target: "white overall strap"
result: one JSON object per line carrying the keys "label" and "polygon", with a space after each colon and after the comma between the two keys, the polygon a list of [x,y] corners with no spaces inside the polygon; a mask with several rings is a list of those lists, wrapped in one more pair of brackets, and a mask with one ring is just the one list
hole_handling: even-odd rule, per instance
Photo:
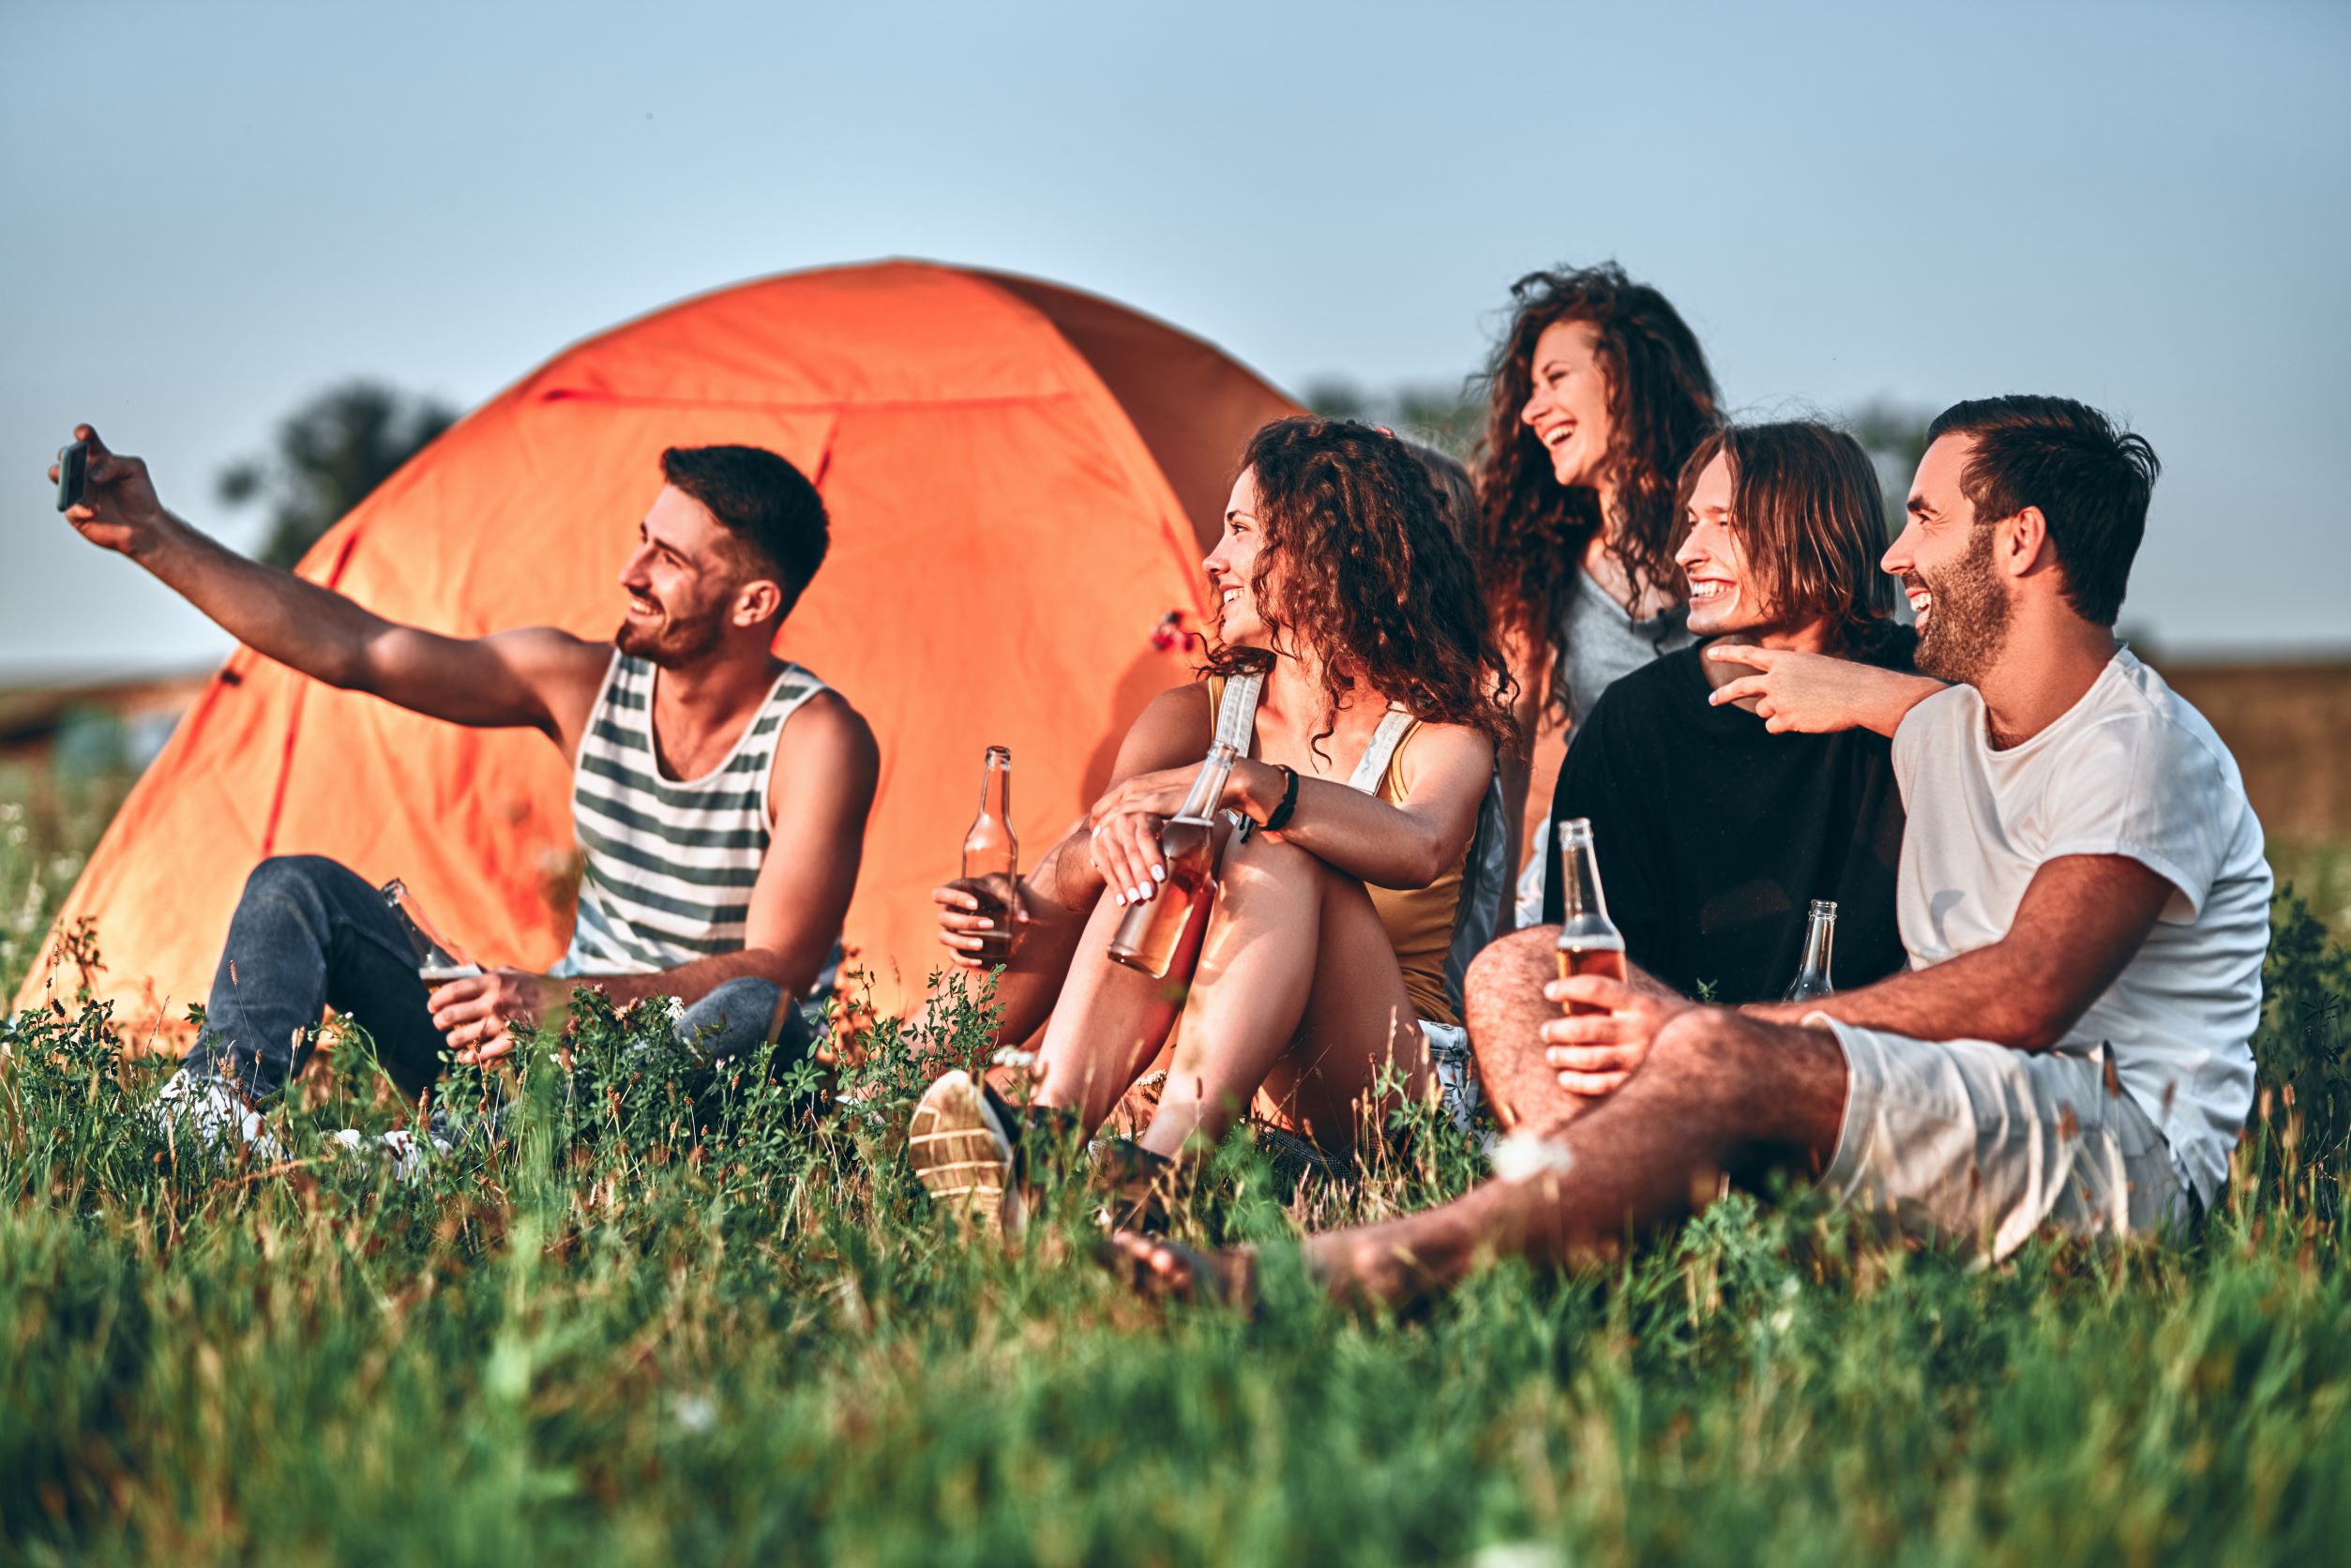
{"label": "white overall strap", "polygon": [[1392,705],[1376,730],[1363,757],[1349,781],[1349,786],[1363,792],[1376,794],[1400,744],[1414,723],[1412,716],[1400,707]]}
{"label": "white overall strap", "polygon": [[1249,755],[1253,740],[1255,718],[1264,679],[1263,671],[1250,671],[1226,678],[1222,701],[1215,717],[1214,744],[1231,745],[1243,759]]}

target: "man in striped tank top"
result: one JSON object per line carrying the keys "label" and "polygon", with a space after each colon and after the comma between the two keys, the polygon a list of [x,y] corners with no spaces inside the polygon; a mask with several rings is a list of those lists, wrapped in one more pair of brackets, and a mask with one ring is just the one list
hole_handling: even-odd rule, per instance
{"label": "man in striped tank top", "polygon": [[772,1036],[805,1050],[810,1032],[799,1003],[829,985],[878,776],[877,743],[861,715],[813,675],[771,652],[780,626],[825,557],[828,520],[816,488],[781,456],[751,446],[673,448],[661,455],[662,484],[620,574],[626,616],[609,642],[537,626],[464,640],[388,622],[341,595],[238,556],[163,508],[142,460],[111,453],[85,426],[90,457],[85,501],[67,515],[89,540],[134,559],[247,645],[311,677],[461,726],[535,728],[575,761],[574,816],[586,863],[573,942],[550,975],[504,970],[426,988],[399,924],[367,880],[322,856],[277,856],[254,870],[234,912],[200,1039],[165,1092],[164,1112],[210,1136],[263,1137],[256,1110],[302,1068],[326,1006],[366,1027],[400,1092],[414,1097],[433,1083],[445,1048],[467,1063],[505,1056],[514,1028],[557,1022],[576,984],[591,981],[621,1003],[667,995],[686,1005],[679,1031],[715,1058],[733,1055]]}

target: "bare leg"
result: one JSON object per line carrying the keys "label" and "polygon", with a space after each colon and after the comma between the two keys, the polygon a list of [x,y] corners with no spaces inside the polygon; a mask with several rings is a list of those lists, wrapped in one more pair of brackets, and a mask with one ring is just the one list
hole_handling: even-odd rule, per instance
{"label": "bare leg", "polygon": [[[1661,1030],[1646,1062],[1627,1085],[1592,1110],[1543,1126],[1564,1168],[1524,1182],[1487,1182],[1451,1204],[1394,1221],[1315,1235],[1304,1244],[1306,1267],[1337,1297],[1373,1304],[1401,1305],[1448,1289],[1474,1268],[1500,1256],[1522,1256],[1549,1264],[1610,1256],[1629,1238],[1674,1223],[1712,1199],[1723,1175],[1751,1186],[1775,1168],[1816,1174],[1831,1159],[1843,1115],[1848,1076],[1840,1048],[1826,1031],[1771,1025],[1711,1006],[1678,1017]],[[1188,1256],[1145,1241],[1122,1237],[1117,1243],[1155,1294],[1201,1294],[1195,1259],[1216,1275],[1206,1293],[1240,1300],[1251,1276],[1252,1259],[1243,1252]]]}
{"label": "bare leg", "polygon": [[1450,1287],[1484,1258],[1519,1254],[1548,1264],[1608,1256],[1628,1237],[1679,1221],[1712,1199],[1723,1175],[1750,1187],[1775,1168],[1817,1174],[1834,1154],[1848,1077],[1841,1049],[1828,1032],[1762,1023],[1726,1010],[1706,1007],[1670,1020],[1631,1081],[1595,1108],[1543,1126],[1559,1149],[1564,1169],[1524,1182],[1489,1182],[1452,1204],[1387,1224],[1318,1235],[1307,1242],[1308,1265],[1340,1295],[1393,1304]]}
{"label": "bare leg", "polygon": [[1089,1136],[1109,1117],[1123,1094],[1147,1069],[1166,1041],[1187,989],[1183,977],[1193,971],[1209,912],[1198,909],[1165,980],[1158,980],[1108,959],[1107,949],[1125,911],[1104,893],[1085,924],[1059,1001],[1047,1024],[1036,1069],[1035,1105],[1077,1108]]}
{"label": "bare leg", "polygon": [[[1484,1095],[1505,1134],[1525,1123],[1542,1125],[1584,1112],[1604,1100],[1565,1091],[1545,1061],[1539,1026],[1560,1016],[1559,1005],[1543,997],[1543,986],[1557,977],[1556,926],[1529,927],[1500,938],[1477,954],[1465,977],[1465,1014]],[[1674,992],[1630,964],[1627,978],[1635,987],[1666,996]]]}
{"label": "bare leg", "polygon": [[1261,836],[1228,848],[1215,912],[1183,1018],[1166,1091],[1141,1145],[1172,1157],[1196,1135],[1213,1143],[1221,1138],[1261,1088],[1276,1111],[1308,1136],[1334,1148],[1352,1142],[1357,1107],[1371,1097],[1381,1068],[1392,1060],[1406,1068],[1409,1091],[1424,1089],[1429,1066],[1418,1022],[1388,938],[1361,882],[1334,872],[1311,852]]}
{"label": "bare leg", "polygon": [[1464,978],[1465,1018],[1484,1100],[1504,1134],[1515,1131],[1531,1117],[1541,1122],[1569,1118],[1584,1109],[1584,1098],[1564,1091],[1545,1061],[1538,1031],[1543,1023],[1560,1016],[1559,1006],[1542,996],[1542,987],[1556,974],[1556,927],[1526,927],[1496,941],[1474,957]]}

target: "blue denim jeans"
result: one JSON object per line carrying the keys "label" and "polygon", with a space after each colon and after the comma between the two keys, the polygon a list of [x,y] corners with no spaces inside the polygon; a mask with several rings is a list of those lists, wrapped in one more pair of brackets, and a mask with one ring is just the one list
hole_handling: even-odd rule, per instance
{"label": "blue denim jeans", "polygon": [[[373,1039],[383,1064],[403,1095],[413,1098],[436,1080],[446,1042],[432,1024],[415,958],[400,925],[373,886],[336,861],[317,855],[271,857],[254,869],[240,897],[208,1001],[205,1030],[182,1064],[185,1071],[228,1078],[256,1102],[276,1095],[306,1064],[326,1007],[360,1024]],[[755,1048],[767,1039],[782,993],[772,982],[747,975],[725,982],[682,1012],[675,1033],[705,1057],[721,1061]],[[786,1009],[777,1063],[788,1065],[806,1052],[811,1033],[801,1008]]]}

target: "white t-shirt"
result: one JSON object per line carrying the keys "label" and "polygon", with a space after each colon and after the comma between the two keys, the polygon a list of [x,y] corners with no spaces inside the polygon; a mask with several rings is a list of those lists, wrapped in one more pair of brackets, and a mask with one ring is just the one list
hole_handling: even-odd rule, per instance
{"label": "white t-shirt", "polygon": [[1924,968],[2002,939],[2033,876],[2044,862],[2074,853],[2128,856],[2160,873],[2177,889],[2142,947],[2069,1033],[2068,1045],[2109,1045],[2122,1087],[2164,1134],[2176,1161],[2205,1204],[2212,1203],[2253,1100],[2254,1068],[2249,1045],[2260,1010],[2271,885],[2262,833],[2233,758],[2205,718],[2125,648],[2067,713],[2029,741],[2002,751],[1990,745],[1983,702],[1972,686],[1956,686],[1916,705],[1898,728],[1891,753],[1907,816],[1896,892],[1900,932],[1913,968]]}

